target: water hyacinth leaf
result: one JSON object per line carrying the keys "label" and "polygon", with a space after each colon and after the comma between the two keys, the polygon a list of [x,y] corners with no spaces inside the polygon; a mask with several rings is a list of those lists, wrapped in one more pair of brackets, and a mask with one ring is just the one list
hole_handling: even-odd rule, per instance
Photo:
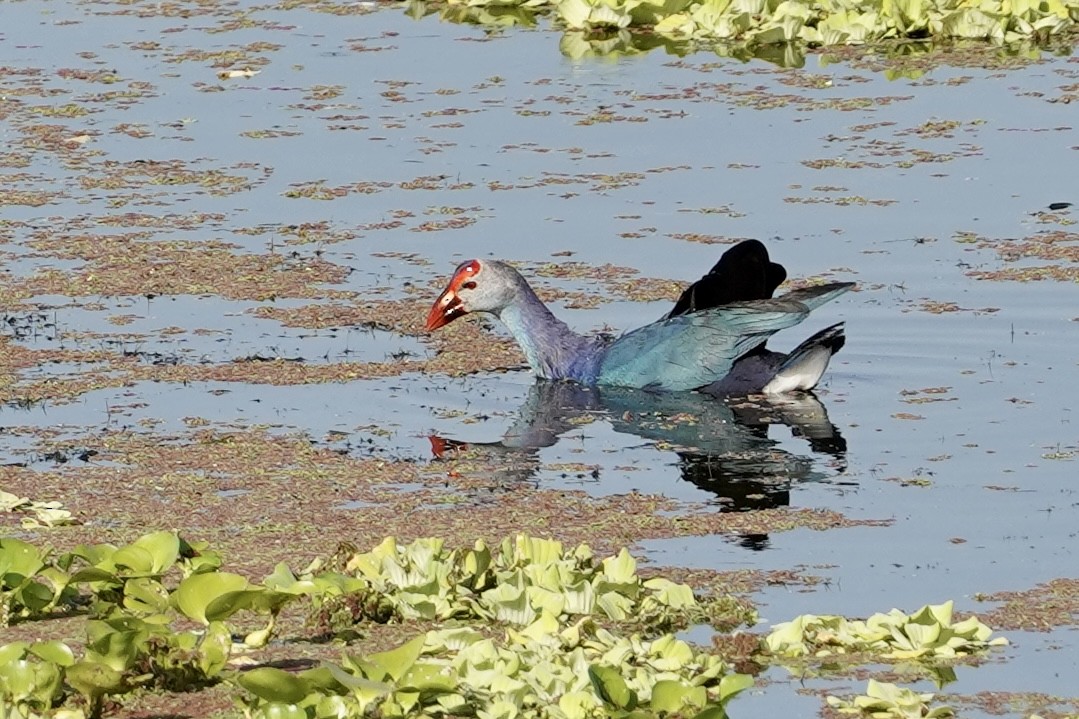
{"label": "water hyacinth leaf", "polygon": [[[380,680],[388,676],[396,682],[400,680],[414,665],[422,652],[425,641],[425,635],[421,635],[394,649],[367,656],[365,663],[377,668],[381,675],[378,679]],[[373,674],[366,674],[370,678],[376,678]]]}
{"label": "water hyacinth leaf", "polygon": [[85,659],[104,665],[118,672],[126,671],[133,666],[143,651],[150,634],[150,627],[146,623],[134,618],[119,618],[109,620],[89,622],[87,626],[88,641]]}
{"label": "water hyacinth leaf", "polygon": [[393,690],[393,685],[371,679],[351,673],[342,667],[333,663],[327,662],[322,665],[329,670],[333,676],[351,695],[360,705],[364,709],[378,700],[390,694]]}
{"label": "water hyacinth leaf", "polygon": [[595,594],[591,583],[583,579],[564,589],[563,595],[565,599],[565,611],[569,614],[583,615],[592,614],[595,609]]}
{"label": "water hyacinth leaf", "polygon": [[436,700],[436,704],[445,714],[450,716],[467,715],[471,709],[470,705],[462,694],[450,694],[440,695]]}
{"label": "water hyacinth leaf", "polygon": [[631,9],[631,16],[633,25],[654,25],[664,19],[676,14],[681,14],[693,5],[694,0],[645,0]]}
{"label": "water hyacinth leaf", "polygon": [[637,695],[627,684],[620,671],[615,667],[608,665],[591,665],[588,669],[588,674],[593,688],[603,701],[617,709],[630,710],[635,709],[637,702]]}
{"label": "water hyacinth leaf", "polygon": [[653,641],[649,649],[649,664],[661,672],[677,671],[682,669],[694,661],[694,653],[688,644],[672,635],[668,634]]}
{"label": "water hyacinth leaf", "polygon": [[145,547],[130,545],[120,548],[111,558],[109,564],[122,574],[135,575],[146,575],[153,574],[154,565],[153,554]]}
{"label": "water hyacinth leaf", "polygon": [[[17,659],[0,666],[0,701],[9,698],[18,704],[32,697],[37,687],[37,677],[34,665],[24,659]],[[6,702],[0,706],[6,710]]]}
{"label": "water hyacinth leaf", "polygon": [[693,719],[728,719],[728,715],[723,706],[718,706],[718,705],[707,708],[693,716]]}
{"label": "water hyacinth leaf", "polygon": [[970,39],[989,39],[1003,43],[1006,26],[1006,18],[1002,15],[995,13],[988,13],[976,8],[965,8],[947,14],[941,22],[941,33],[947,36]]}
{"label": "water hyacinth leaf", "polygon": [[142,536],[130,544],[116,551],[110,559],[111,567],[118,570],[123,568],[137,574],[158,575],[163,573],[175,563],[179,555],[180,541],[176,532],[162,531]]}
{"label": "water hyacinth leaf", "polygon": [[494,619],[501,621],[519,625],[526,625],[535,620],[536,613],[528,599],[527,592],[522,588],[509,583],[501,583],[493,589],[484,592],[482,596],[485,603],[493,609]]}
{"label": "water hyacinth leaf", "polygon": [[311,691],[326,694],[332,694],[343,693],[347,688],[338,681],[328,666],[323,665],[315,668],[304,670],[296,675],[306,682]]}
{"label": "water hyacinth leaf", "polygon": [[649,706],[651,710],[657,712],[680,713],[688,709],[699,709],[704,707],[708,702],[707,691],[703,686],[692,686],[676,680],[660,680],[653,685]]}
{"label": "water hyacinth leaf", "polygon": [[418,696],[423,698],[426,703],[430,701],[430,696],[435,694],[452,693],[457,687],[457,680],[449,674],[451,670],[447,666],[426,662],[415,662],[399,680],[398,685],[405,689],[415,690]]}
{"label": "water hyacinth leaf", "polygon": [[559,697],[558,706],[567,719],[589,719],[596,716],[602,705],[594,693],[585,691],[573,691],[564,693]]}
{"label": "water hyacinth leaf", "polygon": [[[63,667],[68,667],[75,663],[75,657],[73,652],[69,646],[64,643],[56,640],[33,643],[26,648],[29,652],[43,660],[57,665]],[[2,655],[0,655],[0,666],[4,663]]]}
{"label": "water hyacinth leaf", "polygon": [[17,641],[0,646],[0,667],[8,663],[16,661],[23,658],[30,646],[30,643],[25,641]]}
{"label": "water hyacinth leaf", "polygon": [[933,605],[926,605],[910,616],[909,623],[927,625],[925,626],[937,625],[950,626],[952,621],[954,606],[954,601],[949,600],[941,604]]}
{"label": "water hyacinth leaf", "polygon": [[[294,599],[296,595],[270,590],[258,586],[229,592],[225,592],[213,598],[204,608],[204,615],[208,621],[225,620],[240,610],[250,610],[262,613],[276,614],[284,604]],[[194,576],[214,576],[211,574]]]}
{"label": "water hyacinth leaf", "polygon": [[315,592],[318,586],[315,581],[309,579],[305,580],[298,579],[285,562],[279,562],[275,567],[273,572],[265,577],[263,581],[263,586],[275,591],[297,594],[311,594]]}
{"label": "water hyacinth leaf", "polygon": [[551,641],[558,641],[559,622],[555,614],[545,611],[538,618],[519,633],[513,631],[512,635],[518,642],[523,644],[526,639],[541,643]]}
{"label": "water hyacinth leaf", "polygon": [[620,551],[618,555],[603,560],[601,565],[603,574],[608,581],[612,583],[629,583],[636,579],[637,562],[624,546]]}
{"label": "water hyacinth leaf", "polygon": [[926,0],[883,0],[881,12],[887,18],[894,22],[899,32],[906,34],[927,28],[928,24],[928,16],[926,12]]}
{"label": "water hyacinth leaf", "polygon": [[65,596],[66,591],[71,583],[71,576],[66,572],[55,566],[45,566],[38,572],[37,576],[47,582],[52,588],[53,597],[50,603],[50,608],[55,607],[58,602]]}
{"label": "water hyacinth leaf", "polygon": [[123,692],[125,688],[123,676],[120,672],[103,663],[83,660],[77,662],[66,669],[65,680],[74,688],[89,699],[92,703],[96,703],[101,696]]}
{"label": "water hyacinth leaf", "polygon": [[519,534],[514,538],[513,549],[509,548],[508,540],[503,542],[503,555],[513,559],[511,566],[523,566],[529,564],[548,565],[560,561],[563,554],[563,546],[561,542],[554,540],[548,540]]}
{"label": "water hyacinth leaf", "polygon": [[674,609],[681,609],[695,607],[698,603],[692,590],[688,585],[677,583],[661,577],[657,577],[645,581],[643,585],[646,589],[650,590],[660,602]]}
{"label": "water hyacinth leaf", "polygon": [[243,638],[243,643],[246,647],[256,649],[265,647],[272,636],[272,626],[252,631],[246,634]]}
{"label": "water hyacinth leaf", "polygon": [[476,715],[479,719],[516,719],[520,712],[516,704],[503,700],[497,700],[477,710]]}
{"label": "water hyacinth leaf", "polygon": [[226,625],[221,622],[211,622],[203,635],[198,648],[198,665],[204,676],[209,677],[215,677],[223,670],[227,663],[231,653],[232,645],[231,633]]}
{"label": "water hyacinth leaf", "polygon": [[154,614],[166,611],[169,606],[169,594],[166,588],[158,581],[151,577],[137,577],[126,582],[124,588],[123,605],[125,609],[138,614]]}
{"label": "water hyacinth leaf", "polygon": [[466,552],[462,564],[464,572],[466,586],[474,590],[484,588],[492,562],[492,555],[490,550],[482,540],[477,540],[474,549]]}
{"label": "water hyacinth leaf", "polygon": [[239,685],[261,699],[268,702],[279,702],[285,704],[295,704],[301,702],[310,692],[310,687],[303,679],[289,672],[273,667],[260,667],[241,673],[236,680]]}
{"label": "water hyacinth leaf", "polygon": [[32,577],[44,567],[44,558],[39,550],[31,544],[9,537],[2,537],[0,541],[0,580],[9,586],[13,586],[24,578]]}
{"label": "water hyacinth leaf", "polygon": [[442,648],[454,651],[459,651],[472,644],[483,639],[483,635],[478,631],[470,627],[460,627],[449,629],[428,631],[425,637],[425,648],[435,650]]}
{"label": "water hyacinth leaf", "polygon": [[120,580],[114,573],[98,567],[84,567],[75,572],[71,577],[71,583],[108,583],[119,584]]}
{"label": "water hyacinth leaf", "polygon": [[[50,588],[28,577],[23,579],[11,594],[16,598],[18,604],[23,606],[28,614],[38,614],[54,603],[54,593]],[[11,577],[18,575],[7,575]]]}
{"label": "water hyacinth leaf", "polygon": [[718,692],[720,701],[725,703],[731,698],[743,691],[752,687],[754,683],[752,675],[736,673],[724,675],[719,682]]}
{"label": "water hyacinth leaf", "polygon": [[223,559],[220,553],[209,548],[209,543],[205,541],[188,542],[181,537],[179,550],[180,556],[178,560],[184,576],[210,571],[215,571],[223,565]]}
{"label": "water hyacinth leaf", "polygon": [[633,612],[634,604],[630,598],[616,591],[603,591],[604,588],[597,588],[597,596],[595,600],[595,605],[609,618],[616,621],[623,621],[629,618]]}
{"label": "water hyacinth leaf", "polygon": [[244,590],[250,586],[248,580],[240,575],[223,572],[214,572],[192,575],[182,580],[172,595],[172,601],[175,607],[186,616],[204,624],[208,624],[207,609],[214,601],[223,595]]}
{"label": "water hyacinth leaf", "polygon": [[303,709],[295,704],[291,704],[282,702],[272,702],[263,706],[259,707],[259,716],[263,719],[308,719],[307,712]]}
{"label": "water hyacinth leaf", "polygon": [[533,608],[543,614],[551,614],[557,617],[567,611],[567,599],[565,594],[560,591],[555,591],[541,587],[532,586],[527,588],[527,594],[529,602]]}

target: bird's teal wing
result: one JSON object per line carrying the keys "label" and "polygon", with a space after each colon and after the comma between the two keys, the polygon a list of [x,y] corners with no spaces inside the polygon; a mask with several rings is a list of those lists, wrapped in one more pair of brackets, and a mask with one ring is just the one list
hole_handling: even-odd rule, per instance
{"label": "bird's teal wing", "polygon": [[813,308],[851,288],[851,283],[835,283],[796,291],[777,299],[735,303],[662,320],[621,336],[609,346],[599,364],[598,384],[672,391],[688,391],[707,385],[728,375],[735,360],[764,341],[774,333],[802,322]]}

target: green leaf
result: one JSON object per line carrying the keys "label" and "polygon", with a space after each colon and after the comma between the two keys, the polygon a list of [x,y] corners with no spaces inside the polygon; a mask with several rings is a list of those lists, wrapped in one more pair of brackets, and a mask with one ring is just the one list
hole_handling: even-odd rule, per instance
{"label": "green leaf", "polygon": [[93,702],[102,696],[109,694],[121,693],[125,688],[123,676],[120,672],[103,663],[83,660],[75,663],[66,669],[65,678],[70,685]]}
{"label": "green leaf", "polygon": [[636,693],[628,687],[620,672],[615,667],[607,665],[589,665],[588,674],[593,687],[598,695],[608,704],[618,709],[631,710],[636,707],[637,699]]}
{"label": "green leaf", "polygon": [[380,681],[375,681],[350,673],[340,666],[326,661],[324,665],[338,682],[348,690],[361,706],[361,710],[380,698],[390,694],[394,686]]}
{"label": "green leaf", "polygon": [[676,680],[660,680],[653,686],[649,708],[655,712],[680,713],[689,708],[700,708],[705,706],[708,701],[707,690],[702,686],[692,686]]}
{"label": "green leaf", "polygon": [[161,531],[143,536],[115,552],[110,559],[111,568],[119,569],[124,568],[137,575],[161,575],[174,564],[179,556],[180,542],[178,535],[171,531]]}
{"label": "green leaf", "polygon": [[272,702],[259,708],[259,716],[263,719],[308,719],[307,712],[295,704],[291,704],[282,702]]}
{"label": "green leaf", "polygon": [[172,595],[172,601],[176,608],[186,616],[204,624],[208,624],[207,609],[212,603],[224,594],[245,590],[250,586],[248,580],[240,575],[222,572],[213,572],[192,575],[182,580]]}
{"label": "green leaf", "polygon": [[[57,640],[53,640],[35,643],[29,647],[29,652],[45,661],[50,662],[62,667],[69,667],[75,663],[74,654],[69,646]],[[4,663],[1,657],[0,659],[0,664]]]}
{"label": "green leaf", "polygon": [[378,667],[384,677],[388,676],[396,682],[400,680],[412,667],[422,652],[425,639],[423,634],[394,649],[370,655],[366,658],[367,662]]}
{"label": "green leaf", "polygon": [[725,675],[720,679],[719,686],[719,699],[724,703],[737,694],[752,687],[754,683],[752,675],[735,673]]}
{"label": "green leaf", "polygon": [[22,659],[26,655],[31,643],[24,641],[17,641],[0,646],[0,667],[6,664]]}
{"label": "green leaf", "polygon": [[0,538],[0,580],[4,580],[0,584],[14,585],[18,580],[7,579],[7,575],[16,575],[23,578],[28,578],[33,576],[44,567],[44,562],[41,552],[31,544],[9,537]]}
{"label": "green leaf", "polygon": [[283,704],[295,704],[300,702],[310,693],[310,687],[303,679],[293,674],[274,667],[259,667],[245,672],[239,675],[236,680],[239,685],[259,698],[269,702],[279,702]]}
{"label": "green leaf", "polygon": [[205,632],[199,645],[198,656],[199,668],[205,677],[211,678],[217,676],[225,667],[231,654],[232,644],[231,634],[227,626],[221,622],[211,622]]}
{"label": "green leaf", "polygon": [[[234,591],[224,592],[210,600],[204,609],[204,615],[210,621],[227,619],[237,612],[245,609],[263,613],[276,614],[284,604],[294,599],[296,595],[290,593],[278,592],[260,587],[254,586]],[[214,576],[221,573],[212,573],[198,576]]]}
{"label": "green leaf", "polygon": [[169,606],[169,593],[161,583],[152,577],[139,577],[128,580],[124,585],[124,593],[123,604],[124,608],[134,613],[145,614],[165,612]]}

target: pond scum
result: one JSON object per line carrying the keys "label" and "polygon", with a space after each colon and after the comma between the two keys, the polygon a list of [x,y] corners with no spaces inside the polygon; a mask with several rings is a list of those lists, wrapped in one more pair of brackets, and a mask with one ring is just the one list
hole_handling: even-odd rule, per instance
{"label": "pond scum", "polygon": [[663,45],[676,52],[711,48],[721,55],[800,57],[802,48],[869,44],[892,40],[981,40],[1008,46],[1044,44],[1054,37],[1075,33],[1079,17],[1079,0],[445,0],[441,1],[411,0],[408,5],[409,15],[421,16],[438,11],[445,20],[480,24],[488,28],[534,24],[538,15],[553,16],[567,31],[561,43],[564,54],[575,56],[644,50]]}
{"label": "pond scum", "polygon": [[[271,719],[475,716],[483,719],[687,716],[702,719],[725,719],[727,702],[755,683],[752,675],[735,671],[726,657],[692,647],[671,633],[692,624],[707,624],[727,634],[757,622],[755,611],[731,597],[696,595],[688,586],[660,577],[642,579],[628,550],[600,560],[585,544],[567,550],[560,542],[519,535],[492,548],[479,541],[470,549],[447,549],[441,539],[419,539],[403,546],[390,536],[367,553],[348,546],[296,573],[282,563],[259,584],[223,570],[220,554],[169,531],[150,533],[125,546],[83,545],[58,555],[17,539],[0,538],[0,618],[4,625],[38,623],[61,617],[80,619],[86,637],[74,647],[58,640],[16,641],[0,646],[0,717],[82,719],[107,716],[121,710],[124,697],[139,692],[195,692],[222,684],[234,698],[236,716]],[[945,676],[954,662],[1006,643],[975,617],[953,622],[950,601],[908,615],[896,610],[860,621],[833,616],[804,616],[775,626],[766,637],[745,633],[754,666],[782,665],[803,676],[849,659],[849,666],[888,662],[921,667],[923,676]],[[288,605],[305,607],[316,640],[344,647],[340,659],[292,673],[273,665],[262,651],[271,646],[287,650],[302,639],[276,637],[278,615]],[[865,696],[825,698],[834,710],[883,717],[947,716],[948,706],[928,707],[934,696],[870,679]],[[362,654],[362,627],[400,624],[414,636],[387,651]]]}

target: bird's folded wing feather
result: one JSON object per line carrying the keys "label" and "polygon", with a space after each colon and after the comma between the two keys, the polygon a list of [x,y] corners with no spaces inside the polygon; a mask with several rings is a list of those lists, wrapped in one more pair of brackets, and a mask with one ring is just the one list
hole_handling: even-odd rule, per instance
{"label": "bird's folded wing feather", "polygon": [[737,358],[779,330],[798,324],[808,315],[809,309],[805,305],[780,299],[734,304],[659,321],[624,335],[611,344],[601,362],[599,372],[601,384],[672,391],[684,391],[698,388],[725,376]]}
{"label": "bird's folded wing feather", "polygon": [[809,311],[811,311],[853,288],[856,283],[848,282],[838,282],[819,285],[809,286],[793,290],[780,297],[777,301],[802,303]]}

